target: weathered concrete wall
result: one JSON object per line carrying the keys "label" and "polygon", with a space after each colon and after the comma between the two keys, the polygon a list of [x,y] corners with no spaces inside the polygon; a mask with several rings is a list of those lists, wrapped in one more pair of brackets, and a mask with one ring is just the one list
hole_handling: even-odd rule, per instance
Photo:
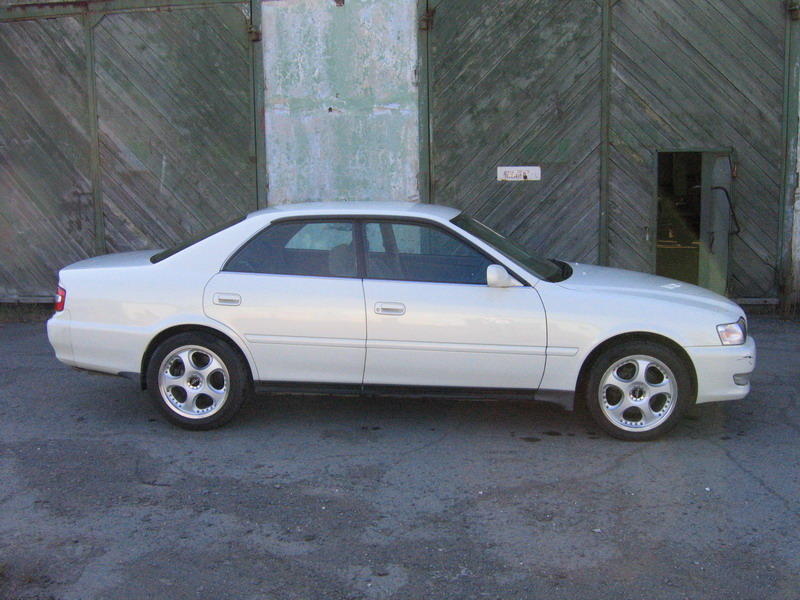
{"label": "weathered concrete wall", "polygon": [[265,116],[270,205],[309,200],[419,200],[419,158],[416,17],[416,0],[345,0],[341,7],[333,0],[271,0],[263,3],[262,23],[266,88]]}

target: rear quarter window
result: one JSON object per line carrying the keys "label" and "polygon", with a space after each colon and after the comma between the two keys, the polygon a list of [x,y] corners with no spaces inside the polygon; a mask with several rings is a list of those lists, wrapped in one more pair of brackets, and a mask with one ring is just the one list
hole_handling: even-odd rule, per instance
{"label": "rear quarter window", "polygon": [[241,217],[225,223],[210,230],[205,231],[201,233],[191,237],[176,245],[158,252],[150,257],[150,262],[155,264],[164,260],[190,247],[195,244],[216,234],[243,221],[246,217]]}

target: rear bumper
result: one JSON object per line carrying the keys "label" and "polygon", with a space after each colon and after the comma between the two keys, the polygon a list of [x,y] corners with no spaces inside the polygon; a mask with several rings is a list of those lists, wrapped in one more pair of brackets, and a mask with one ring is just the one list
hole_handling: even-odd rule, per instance
{"label": "rear bumper", "polygon": [[74,355],[71,338],[70,324],[71,320],[69,311],[65,311],[54,314],[47,322],[47,329],[48,339],[55,352],[56,358],[63,363],[70,366],[74,366]]}
{"label": "rear bumper", "polygon": [[118,327],[75,321],[69,312],[66,310],[53,316],[47,323],[48,338],[58,360],[67,365],[78,369],[97,373],[114,375],[138,372],[141,364],[141,357],[147,344],[152,337],[150,332],[130,328]]}
{"label": "rear bumper", "polygon": [[745,344],[737,346],[701,347],[691,347],[685,348],[695,367],[698,383],[697,403],[733,400],[743,399],[750,391],[750,375],[755,368],[756,354],[756,344],[750,336]]}

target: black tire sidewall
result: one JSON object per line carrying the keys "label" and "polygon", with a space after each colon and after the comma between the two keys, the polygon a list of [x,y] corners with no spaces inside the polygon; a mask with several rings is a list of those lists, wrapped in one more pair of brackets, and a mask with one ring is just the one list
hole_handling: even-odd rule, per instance
{"label": "black tire sidewall", "polygon": [[[615,438],[632,441],[643,441],[655,439],[672,429],[695,402],[695,391],[689,368],[686,363],[676,352],[664,345],[656,342],[643,340],[641,341],[627,341],[604,350],[592,362],[584,385],[583,394],[588,411],[596,423],[607,433]],[[671,370],[677,384],[677,398],[671,414],[659,425],[646,431],[630,431],[621,428],[607,418],[601,406],[602,402],[599,391],[601,379],[610,366],[619,360],[636,355],[649,356],[663,363]]]}
{"label": "black tire sidewall", "polygon": [[[194,333],[188,332],[175,335],[162,342],[153,353],[148,363],[146,376],[147,386],[151,399],[162,416],[173,424],[188,430],[207,430],[219,427],[229,422],[240,409],[247,396],[247,377],[242,357],[226,342],[210,334],[201,332]],[[167,400],[162,397],[158,379],[161,363],[172,351],[183,346],[195,346],[205,348],[217,355],[228,370],[228,395],[222,408],[210,416],[194,419],[184,417],[172,410]]]}

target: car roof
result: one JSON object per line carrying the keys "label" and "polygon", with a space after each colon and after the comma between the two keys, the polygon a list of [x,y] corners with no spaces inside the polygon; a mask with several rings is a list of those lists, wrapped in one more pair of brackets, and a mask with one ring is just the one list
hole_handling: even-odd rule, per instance
{"label": "car roof", "polygon": [[298,216],[403,216],[416,216],[432,218],[439,220],[448,221],[459,215],[461,211],[451,207],[413,202],[336,201],[335,201],[333,202],[303,202],[278,205],[250,213],[247,218],[258,216],[267,215],[273,219],[278,218]]}

